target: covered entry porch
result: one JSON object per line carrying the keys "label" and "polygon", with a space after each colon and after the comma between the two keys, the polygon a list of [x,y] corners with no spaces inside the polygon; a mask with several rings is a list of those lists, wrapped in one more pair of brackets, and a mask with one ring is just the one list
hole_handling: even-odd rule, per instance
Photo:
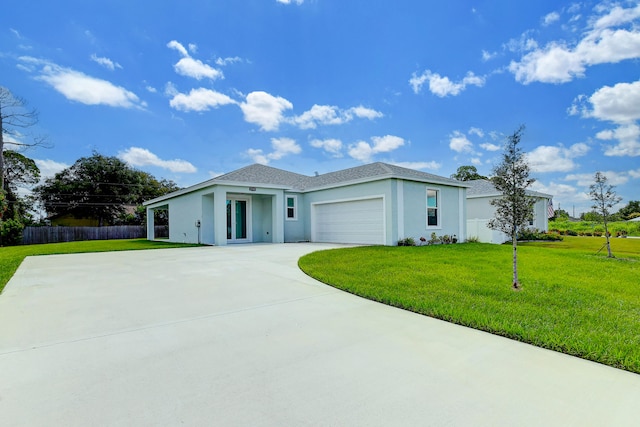
{"label": "covered entry porch", "polygon": [[215,187],[195,192],[147,206],[147,225],[149,238],[153,240],[154,210],[165,209],[169,210],[169,240],[177,242],[223,245],[239,243],[284,243],[284,191],[280,189],[226,186],[215,186]]}

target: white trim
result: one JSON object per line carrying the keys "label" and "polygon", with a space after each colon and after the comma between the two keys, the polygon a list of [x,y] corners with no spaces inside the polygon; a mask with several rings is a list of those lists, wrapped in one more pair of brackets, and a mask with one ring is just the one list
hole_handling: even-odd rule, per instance
{"label": "white trim", "polygon": [[[426,229],[429,230],[442,229],[442,222],[441,218],[442,216],[442,212],[441,194],[442,190],[438,188],[426,187],[425,194],[425,199]],[[428,203],[428,193],[430,190],[436,192],[436,200],[437,220],[437,225],[433,226],[428,224],[429,220],[428,212],[429,208]]]}
{"label": "white trim", "polygon": [[[232,212],[232,223],[231,227],[233,236],[234,222],[234,213],[235,207],[234,201],[245,201],[247,205],[246,214],[247,218],[246,219],[247,237],[238,239],[239,238],[227,238],[227,243],[252,243],[252,198],[250,197],[231,195],[227,192],[225,203],[225,211],[226,209],[226,202],[231,200]],[[224,221],[226,225],[226,215]],[[225,232],[225,237],[228,236]]]}
{"label": "white trim", "polygon": [[310,221],[311,231],[311,242],[317,241],[316,236],[317,231],[315,222],[316,216],[315,207],[318,205],[338,203],[376,199],[382,199],[382,239],[383,245],[387,245],[386,232],[386,211],[385,194],[381,194],[377,195],[365,196],[353,198],[336,199],[324,201],[314,202],[311,203]]}
{"label": "white trim", "polygon": [[398,230],[398,238],[402,238],[405,234],[404,211],[404,180],[397,180],[397,199],[396,204],[397,202]]}
{"label": "white trim", "polygon": [[458,227],[459,227],[458,237],[460,242],[466,241],[465,218],[466,207],[464,205],[465,198],[464,195],[464,190],[460,187],[458,192],[459,196],[459,201],[458,205],[459,209],[459,223]]}
{"label": "white trim", "polygon": [[[298,219],[298,199],[297,195],[289,195],[285,194],[285,210],[284,214],[286,222],[287,221],[297,221]],[[293,208],[294,216],[292,217],[288,217],[288,209],[290,208],[288,205],[288,199],[290,198],[294,200],[294,204]]]}

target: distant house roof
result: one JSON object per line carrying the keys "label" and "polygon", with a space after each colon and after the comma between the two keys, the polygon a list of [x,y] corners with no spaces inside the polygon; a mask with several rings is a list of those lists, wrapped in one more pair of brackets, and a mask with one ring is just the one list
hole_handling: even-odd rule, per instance
{"label": "distant house roof", "polygon": [[[496,188],[490,180],[480,180],[475,180],[467,181],[465,182],[471,186],[467,190],[467,198],[492,197],[500,196],[501,194]],[[550,199],[554,196],[551,195],[531,190],[525,190],[525,193],[530,196],[535,197],[546,198]]]}
{"label": "distant house roof", "polygon": [[237,184],[241,183],[303,192],[383,179],[393,178],[460,187],[468,187],[468,183],[386,163],[377,162],[369,164],[315,176],[307,176],[259,164],[250,165],[195,185],[157,198],[144,203],[145,205],[154,203],[214,185],[219,184]]}

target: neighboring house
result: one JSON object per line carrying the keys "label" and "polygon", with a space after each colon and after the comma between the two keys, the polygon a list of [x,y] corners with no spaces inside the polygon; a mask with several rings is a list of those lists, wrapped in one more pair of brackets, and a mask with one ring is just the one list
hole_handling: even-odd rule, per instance
{"label": "neighboring house", "polygon": [[[47,218],[51,226],[81,227],[96,227],[100,226],[100,222],[98,218],[92,217],[82,217],[80,218],[75,216],[71,213],[60,213],[62,214],[53,215]],[[125,205],[125,214],[132,214],[136,212],[137,205]],[[101,225],[106,226],[112,225],[107,221]]]}
{"label": "neighboring house", "polygon": [[[495,207],[490,204],[491,200],[503,196],[489,180],[474,180],[465,182],[471,186],[467,190],[467,237],[476,237],[482,242],[500,244],[511,240],[511,237],[499,231],[488,229],[487,222],[495,216]],[[548,231],[548,214],[552,199],[551,195],[537,192],[530,190],[526,190],[526,195],[536,199],[533,218],[529,224],[530,228],[542,231]]]}
{"label": "neighboring house", "polygon": [[77,218],[68,212],[64,214],[54,215],[48,218],[47,218],[52,226],[82,227],[80,226],[97,227],[99,224],[99,220],[96,218]]}
{"label": "neighboring house", "polygon": [[382,245],[395,245],[399,238],[429,236],[434,231],[438,236],[456,234],[462,242],[466,235],[466,183],[385,163],[375,163],[316,176],[307,176],[258,164],[251,165],[201,183],[146,202],[149,238],[153,240],[153,210],[168,209],[170,241],[224,245],[228,243],[261,242],[279,243],[304,241]]}

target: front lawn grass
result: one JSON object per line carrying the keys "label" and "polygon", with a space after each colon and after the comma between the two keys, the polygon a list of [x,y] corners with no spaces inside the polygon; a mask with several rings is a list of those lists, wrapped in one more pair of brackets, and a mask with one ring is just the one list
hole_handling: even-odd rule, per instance
{"label": "front lawn grass", "polygon": [[437,318],[630,371],[640,374],[640,239],[618,239],[612,242],[616,259],[609,259],[602,255],[594,255],[605,239],[599,238],[576,237],[574,241],[519,244],[519,274],[524,290],[517,292],[511,289],[511,245],[465,244],[413,247],[358,247],[315,252],[300,258],[299,265],[303,271],[322,282],[369,299]]}
{"label": "front lawn grass", "polygon": [[36,255],[65,254],[77,253],[117,251],[151,249],[172,248],[179,247],[198,246],[186,244],[152,241],[144,239],[133,239],[129,240],[100,240],[44,244],[16,246],[0,247],[0,294],[25,257]]}

